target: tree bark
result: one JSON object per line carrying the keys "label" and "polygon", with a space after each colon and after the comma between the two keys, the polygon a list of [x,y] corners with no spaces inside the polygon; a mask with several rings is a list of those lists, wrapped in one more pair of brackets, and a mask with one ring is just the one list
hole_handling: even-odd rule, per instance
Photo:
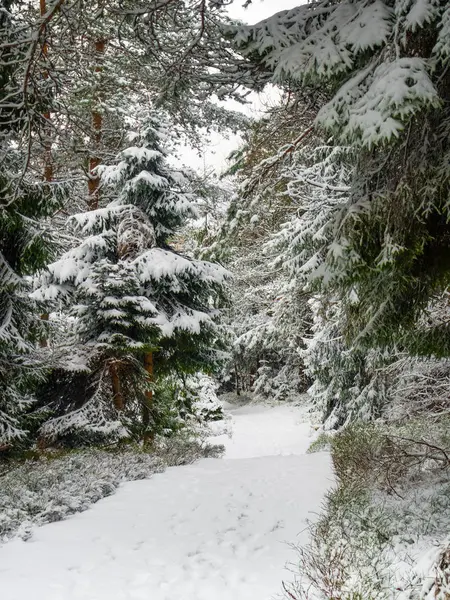
{"label": "tree bark", "polygon": [[235,364],[235,383],[236,395],[239,396],[240,396],[241,391],[240,390],[240,385],[238,369],[236,362]]}
{"label": "tree bark", "polygon": [[[44,149],[44,180],[50,183],[53,179],[53,163],[51,151],[51,126],[50,128],[51,115],[50,111],[47,111],[42,115],[45,121],[43,134],[44,140],[43,139]],[[45,63],[47,61],[48,51],[48,43],[45,37],[42,46],[42,55]],[[40,14],[42,18],[46,13],[46,0],[40,0]],[[48,80],[49,76],[47,68],[45,68],[43,74],[44,80]],[[45,36],[45,29],[44,34]]]}
{"label": "tree bark", "polygon": [[[93,98],[94,104],[92,111],[93,147],[93,152],[89,159],[89,168],[88,191],[89,196],[88,203],[90,210],[97,210],[99,202],[99,185],[100,181],[98,176],[94,171],[101,161],[99,154],[102,138],[103,118],[100,106],[101,94],[99,89],[97,89],[97,96]],[[106,46],[106,39],[100,39],[95,42],[95,60],[94,73],[101,73],[103,70],[103,63]]]}
{"label": "tree bark", "polygon": [[[153,402],[153,391],[149,388],[145,393],[142,411],[142,421],[144,433],[143,437],[144,445],[152,443],[154,438],[154,432],[149,431],[150,419],[150,414]],[[144,355],[144,367],[147,373],[149,383],[153,382],[154,367],[153,362],[153,353],[149,352]]]}
{"label": "tree bark", "polygon": [[117,364],[113,363],[110,367],[110,372],[112,384],[113,396],[113,403],[116,410],[120,412],[125,409],[125,400],[121,390],[121,385],[120,378],[117,367]]}
{"label": "tree bark", "polygon": [[[51,148],[51,112],[49,110],[41,114],[44,120],[43,133],[44,167],[43,177],[45,182],[49,183],[53,181],[53,162]],[[44,62],[46,64],[48,53],[48,44],[45,37],[42,46],[42,54]],[[46,13],[46,0],[40,0],[40,14],[42,18]],[[45,348],[49,346],[49,341],[47,337],[41,338],[39,343],[42,348]],[[44,63],[43,77],[46,82],[49,77],[48,69]],[[49,313],[45,313],[40,316],[43,321],[49,321]]]}

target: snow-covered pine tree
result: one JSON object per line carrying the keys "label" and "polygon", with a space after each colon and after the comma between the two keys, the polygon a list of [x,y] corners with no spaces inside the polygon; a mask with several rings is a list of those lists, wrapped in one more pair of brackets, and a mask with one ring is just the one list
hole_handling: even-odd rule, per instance
{"label": "snow-covered pine tree", "polygon": [[230,205],[222,233],[209,250],[212,256],[217,255],[227,262],[234,275],[231,288],[232,303],[227,317],[234,337],[233,350],[228,370],[229,381],[235,385],[237,391],[251,391],[262,397],[281,401],[295,398],[306,386],[300,349],[303,345],[302,337],[310,325],[308,304],[301,287],[293,285],[292,273],[278,259],[280,251],[269,243],[282,225],[297,215],[299,207],[285,191],[289,178],[284,176],[285,163],[289,161],[295,148],[296,128],[299,122],[309,124],[316,108],[314,103],[306,104],[303,98],[286,96],[279,105],[272,107],[261,120],[255,122],[249,131],[245,145],[231,157],[233,161],[229,171],[236,176],[239,185]]}
{"label": "snow-covered pine tree", "polygon": [[47,99],[42,80],[37,77],[39,69],[30,39],[40,39],[33,27],[20,13],[21,2],[5,0],[0,11],[0,36],[2,43],[0,50],[0,451],[14,447],[26,439],[28,426],[32,425],[27,419],[27,410],[33,399],[33,388],[44,374],[45,366],[37,350],[38,342],[44,334],[36,305],[29,297],[30,287],[29,276],[51,260],[53,239],[45,220],[61,206],[64,192],[59,184],[47,185],[35,177],[33,166],[39,172],[42,166],[38,155],[43,153],[39,142],[45,126],[40,111],[36,111],[33,106],[37,101],[44,105]]}
{"label": "snow-covered pine tree", "polygon": [[[67,303],[76,322],[76,332],[81,342],[92,349],[91,366],[99,383],[93,396],[84,398],[83,406],[78,409],[80,426],[86,427],[86,412],[95,420],[89,425],[98,429],[92,404],[99,404],[98,415],[115,417],[117,412],[124,411],[125,422],[142,410],[145,430],[152,429],[149,423],[150,375],[157,378],[168,372],[191,372],[212,368],[219,359],[215,304],[221,293],[226,271],[218,265],[184,257],[169,244],[177,230],[193,212],[190,194],[186,190],[188,183],[182,173],[170,168],[163,148],[166,136],[161,122],[154,118],[134,141],[134,145],[121,152],[115,165],[101,168],[102,186],[116,197],[106,207],[73,216],[69,221],[80,237],[80,244],[49,266],[34,294],[37,298]],[[78,426],[71,412],[45,424],[42,434],[63,433],[64,421],[72,431]],[[151,357],[154,373],[145,372]]]}
{"label": "snow-covered pine tree", "polygon": [[[0,213],[0,320],[0,449],[11,447],[15,442],[26,439],[26,412],[33,399],[33,389],[37,382],[44,377],[46,366],[37,349],[37,344],[46,335],[39,316],[38,308],[29,295],[31,289],[29,276],[46,264],[51,256],[52,239],[42,220],[59,206],[58,199],[44,187],[26,177],[16,190],[21,195],[12,202],[9,193],[13,182],[0,173],[0,199],[2,206]],[[14,149],[9,149],[8,175],[11,175],[10,167],[18,167],[14,160]],[[15,171],[15,177],[21,177],[20,171]]]}
{"label": "snow-covered pine tree", "polygon": [[235,33],[236,46],[255,66],[259,73],[282,85],[302,87],[312,82],[321,83],[332,95],[316,116],[316,127],[332,135],[335,144],[350,144],[359,151],[347,203],[335,217],[335,231],[323,270],[328,285],[348,293],[354,289],[355,300],[345,311],[345,328],[350,338],[361,346],[400,344],[417,352],[449,355],[448,328],[445,322],[414,333],[414,325],[429,301],[447,287],[449,280],[449,202],[450,78],[450,8],[446,1],[426,2],[415,0],[346,0],[330,3],[326,0],[317,0],[283,12],[253,26],[241,26]]}
{"label": "snow-covered pine tree", "polygon": [[[343,308],[354,302],[354,293],[330,295],[323,269],[329,253],[339,252],[332,244],[334,233],[334,220],[347,204],[355,161],[355,151],[349,146],[330,145],[317,135],[310,135],[306,144],[286,143],[255,165],[244,183],[244,196],[235,229],[242,235],[245,220],[254,220],[253,232],[268,230],[269,236],[258,236],[257,255],[259,262],[247,252],[248,272],[252,273],[251,261],[257,265],[256,274],[269,273],[269,284],[276,292],[276,302],[269,302],[270,316],[256,309],[236,320],[245,328],[235,346],[241,353],[239,365],[255,354],[263,359],[255,380],[255,391],[275,397],[282,396],[284,390],[293,390],[300,373],[312,381],[310,395],[322,414],[327,427],[339,427],[349,420],[378,416],[385,401],[384,377],[381,368],[387,360],[383,352],[360,350],[347,343]],[[267,225],[268,214],[276,208],[284,207],[284,222],[277,221],[273,227]],[[252,288],[248,295],[253,302],[264,297],[261,288]],[[291,122],[289,112],[283,109],[277,117]],[[251,190],[250,198],[256,198],[257,202],[246,203],[245,190]],[[239,310],[245,311],[245,304],[239,302]],[[278,362],[268,354],[272,349]],[[246,297],[246,290],[240,290],[241,296]]]}
{"label": "snow-covered pine tree", "polygon": [[[287,182],[286,193],[297,209],[272,237],[267,246],[273,256],[274,266],[283,269],[291,290],[303,290],[303,301],[308,303],[311,321],[310,331],[303,328],[304,345],[300,352],[306,374],[312,383],[309,393],[315,405],[321,411],[326,428],[336,428],[351,420],[378,416],[384,400],[382,374],[375,371],[384,362],[377,351],[367,353],[348,344],[346,339],[343,314],[344,308],[354,300],[354,294],[330,294],[323,276],[323,269],[328,253],[333,251],[334,219],[346,204],[355,161],[353,148],[346,146],[330,146],[317,138],[306,146],[294,150],[289,158],[280,167],[281,175]],[[292,322],[291,327],[301,329],[301,323]]]}

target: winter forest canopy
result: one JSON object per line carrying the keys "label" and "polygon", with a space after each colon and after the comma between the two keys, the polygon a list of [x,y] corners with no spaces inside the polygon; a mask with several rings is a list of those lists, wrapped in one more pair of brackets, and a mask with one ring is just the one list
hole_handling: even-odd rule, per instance
{"label": "winter forest canopy", "polygon": [[[398,590],[398,599],[450,599],[449,523],[450,412],[450,4],[445,0],[313,0],[249,26],[233,20],[222,0],[1,0],[0,25],[0,459],[8,461],[48,450],[141,444],[151,450],[158,439],[174,436],[197,423],[222,417],[216,394],[231,394],[275,402],[306,402],[320,417],[323,443],[331,449],[338,481],[337,491],[328,498],[324,516],[312,530],[312,544],[298,554],[303,580],[285,592],[290,599],[365,600],[392,598],[394,565],[410,564],[412,585]],[[205,147],[212,132],[241,135],[242,144],[232,152],[223,173],[186,167],[186,146],[192,153]],[[421,548],[436,543],[429,570],[417,571],[406,550],[409,538]],[[276,88],[278,97],[257,117],[244,109],[254,93]],[[416,515],[430,515],[427,526]]]}

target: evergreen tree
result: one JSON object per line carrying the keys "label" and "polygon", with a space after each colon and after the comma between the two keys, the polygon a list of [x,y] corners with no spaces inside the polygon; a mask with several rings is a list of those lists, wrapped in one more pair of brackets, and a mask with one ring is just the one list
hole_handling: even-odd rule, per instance
{"label": "evergreen tree", "polygon": [[[73,323],[70,319],[61,328],[53,313],[50,320],[51,338],[59,337],[59,347],[37,350],[34,346],[47,337],[38,316],[49,308],[28,298],[26,277],[55,259],[52,247],[57,235],[58,253],[73,247],[76,236],[66,231],[61,212],[63,196],[61,182],[71,180],[70,202],[64,205],[64,215],[84,210],[88,197],[86,179],[91,183],[91,197],[95,196],[97,179],[91,169],[98,161],[109,165],[124,144],[125,130],[148,102],[148,95],[164,104],[179,132],[187,133],[198,142],[198,130],[206,123],[239,126],[244,119],[208,101],[209,94],[221,87],[223,95],[234,94],[235,83],[211,72],[209,66],[211,50],[218,51],[230,65],[240,61],[230,51],[219,24],[223,8],[211,2],[202,8],[192,1],[162,8],[151,2],[142,2],[137,13],[135,2],[108,1],[91,3],[41,2],[40,6],[17,0],[5,0],[0,11],[0,26],[2,34],[0,80],[1,191],[4,219],[8,229],[4,236],[6,261],[19,279],[5,278],[4,293],[22,306],[13,311],[15,319],[23,319],[21,330],[33,355],[33,365],[44,364],[54,370],[43,386],[38,385],[38,411],[32,415],[42,421],[49,405],[56,413],[86,410],[84,398],[104,398],[106,386],[99,386],[102,370],[88,369],[81,337],[72,337]],[[31,376],[37,370],[29,366],[21,371],[28,381],[6,406],[9,389],[5,393],[5,414],[12,414],[19,402],[35,389],[36,381]],[[154,369],[170,360],[175,368],[185,360],[179,344],[166,343],[167,351],[160,351]],[[77,359],[70,362],[77,374],[80,394],[72,394],[69,380],[76,375],[65,370],[67,350],[72,345]],[[201,349],[188,337],[185,341],[192,362],[202,363]],[[108,406],[98,421],[104,424],[115,419]],[[92,423],[96,408],[89,407],[89,417],[79,416],[78,422]],[[4,352],[16,358],[15,338]],[[47,185],[39,180],[46,169]],[[155,44],[160,48],[156,56],[153,50]],[[57,423],[62,432],[63,420]]]}
{"label": "evergreen tree", "polygon": [[35,178],[33,166],[41,167],[35,156],[34,149],[40,149],[39,141],[43,131],[43,121],[38,104],[45,101],[45,93],[32,68],[33,55],[29,53],[29,38],[33,28],[19,11],[24,3],[7,1],[0,12],[0,36],[2,40],[0,51],[0,313],[0,449],[6,449],[26,438],[28,425],[26,417],[27,408],[33,401],[33,389],[46,370],[37,350],[38,343],[44,334],[35,302],[30,299],[30,276],[51,259],[53,250],[53,237],[46,221],[61,205],[64,195],[60,184],[48,185]]}
{"label": "evergreen tree", "polygon": [[233,273],[231,288],[232,303],[227,315],[234,340],[228,371],[229,380],[236,386],[237,391],[250,391],[261,397],[281,401],[294,398],[306,388],[301,350],[303,344],[302,338],[310,326],[308,304],[301,287],[296,286],[291,273],[280,257],[280,252],[273,243],[273,238],[283,226],[298,214],[299,206],[287,192],[289,177],[285,176],[286,164],[295,148],[295,132],[299,122],[308,123],[314,113],[314,106],[307,106],[299,96],[291,104],[286,96],[280,105],[271,108],[261,120],[254,123],[242,148],[231,157],[232,163],[229,172],[235,174],[239,185],[230,205],[220,238],[208,250],[211,256],[219,256],[226,261]]}
{"label": "evergreen tree", "polygon": [[446,1],[422,2],[412,0],[380,1],[343,1],[331,3],[319,0],[275,15],[262,23],[238,29],[234,40],[240,51],[251,60],[263,77],[271,76],[277,83],[301,88],[312,81],[330,88],[331,98],[318,113],[315,125],[332,137],[335,145],[351,144],[358,152],[347,204],[335,215],[333,236],[322,269],[325,284],[346,294],[353,290],[354,302],[345,306],[345,328],[349,339],[362,346],[400,344],[414,352],[449,355],[448,335],[446,322],[413,331],[418,318],[435,296],[445,290],[449,282],[448,207],[450,117],[449,110],[450,10]]}
{"label": "evergreen tree", "polygon": [[[81,237],[80,244],[49,266],[34,296],[68,303],[76,323],[76,333],[81,342],[92,349],[91,367],[106,386],[102,395],[97,395],[95,401],[107,406],[110,413],[114,401],[115,408],[135,421],[137,411],[143,408],[144,427],[148,428],[150,390],[152,386],[147,368],[150,353],[154,367],[153,377],[158,378],[168,372],[191,372],[212,368],[219,359],[214,303],[219,298],[226,271],[217,265],[187,258],[176,251],[169,243],[177,230],[189,216],[194,214],[190,195],[185,189],[188,183],[183,174],[169,167],[163,147],[165,136],[160,123],[155,118],[135,141],[135,145],[124,150],[114,166],[100,168],[103,186],[116,196],[106,207],[73,216],[69,221]],[[51,434],[52,422],[45,426],[45,434]],[[70,427],[75,427],[69,414]]]}
{"label": "evergreen tree", "polygon": [[[291,132],[292,141],[277,148],[265,142],[266,155],[258,152],[259,163],[253,165],[235,203],[234,219],[229,226],[243,240],[244,256],[233,259],[237,282],[243,277],[244,285],[237,290],[236,321],[242,329],[234,347],[240,369],[253,369],[255,392],[274,398],[282,398],[300,390],[306,379],[312,382],[309,393],[322,414],[327,427],[339,427],[350,420],[378,417],[387,400],[384,366],[390,361],[385,352],[367,351],[349,344],[345,327],[345,308],[354,302],[355,294],[351,290],[345,294],[330,292],[324,268],[329,256],[339,260],[339,247],[333,245],[335,219],[347,204],[355,162],[355,151],[349,146],[332,145],[325,143],[318,134],[310,134],[306,142],[296,144],[297,138]],[[292,119],[289,111],[285,109],[267,115],[268,123],[258,126],[269,131],[277,125],[278,135],[284,130],[287,140]],[[249,253],[251,234],[255,240],[256,252]],[[303,125],[306,131],[311,128],[312,113]],[[257,287],[255,281],[266,283]],[[241,298],[249,299],[248,306]]]}

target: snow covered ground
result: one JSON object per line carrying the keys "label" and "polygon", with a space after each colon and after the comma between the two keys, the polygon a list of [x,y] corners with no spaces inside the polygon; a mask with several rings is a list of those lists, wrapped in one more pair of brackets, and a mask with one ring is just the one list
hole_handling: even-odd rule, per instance
{"label": "snow covered ground", "polygon": [[0,600],[268,600],[280,592],[282,580],[291,578],[284,565],[296,558],[288,543],[306,542],[305,522],[318,511],[325,491],[332,483],[332,472],[328,453],[304,454],[310,442],[309,425],[302,423],[302,411],[285,406],[275,408],[248,406],[232,410],[234,426],[233,439],[223,436],[217,440],[226,445],[225,459],[206,459],[190,466],[172,468],[147,480],[127,483],[113,496],[100,501],[88,510],[69,519],[40,527],[29,541],[15,540],[0,548]]}

